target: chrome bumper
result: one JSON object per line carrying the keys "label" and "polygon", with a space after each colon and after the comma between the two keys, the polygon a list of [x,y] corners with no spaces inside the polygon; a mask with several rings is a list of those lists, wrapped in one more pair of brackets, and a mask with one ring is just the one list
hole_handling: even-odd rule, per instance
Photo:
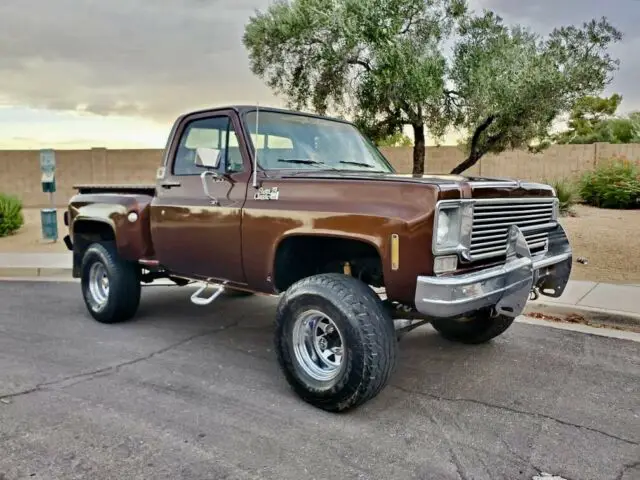
{"label": "chrome bumper", "polygon": [[516,225],[510,228],[506,262],[502,265],[471,273],[446,277],[418,276],[415,298],[416,309],[425,316],[439,318],[453,318],[467,315],[475,311],[489,307],[495,308],[498,313],[513,317],[520,315],[523,311],[533,286],[539,287],[540,294],[555,297],[561,296],[565,289],[571,272],[572,260],[572,251],[564,229],[559,224],[549,235],[549,247],[545,255],[533,258],[521,230]]}

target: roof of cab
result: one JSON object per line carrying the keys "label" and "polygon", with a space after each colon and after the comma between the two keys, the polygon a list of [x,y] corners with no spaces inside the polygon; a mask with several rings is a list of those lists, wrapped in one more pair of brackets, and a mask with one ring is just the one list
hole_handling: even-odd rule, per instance
{"label": "roof of cab", "polygon": [[257,110],[280,113],[291,113],[315,118],[324,119],[346,123],[352,123],[350,121],[336,117],[316,114],[309,112],[283,108],[259,105],[236,104],[238,105],[222,105],[190,111],[189,111],[180,116],[182,117],[195,114],[225,110],[233,110],[242,115],[249,112]]}

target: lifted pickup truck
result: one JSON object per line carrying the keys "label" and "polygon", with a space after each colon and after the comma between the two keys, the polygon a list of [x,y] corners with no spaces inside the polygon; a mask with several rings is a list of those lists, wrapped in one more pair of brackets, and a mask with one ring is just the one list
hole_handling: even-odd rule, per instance
{"label": "lifted pickup truck", "polygon": [[362,404],[381,392],[394,370],[400,334],[428,322],[447,340],[471,344],[486,342],[506,331],[531,297],[540,294],[557,297],[563,293],[572,269],[572,251],[558,217],[558,203],[554,190],[546,185],[506,180],[444,175],[399,175],[376,148],[354,126],[346,121],[280,109],[234,106],[184,114],[174,123],[154,185],[78,185],[65,213],[66,245],[73,253],[73,275],[78,278],[88,311],[98,322],[111,323],[132,319],[139,305],[142,284],[165,277],[182,286],[194,282],[202,284],[190,297],[198,305],[208,305],[225,293],[281,295],[275,315],[275,349],[279,365],[294,391],[308,403],[329,411],[342,411]]}

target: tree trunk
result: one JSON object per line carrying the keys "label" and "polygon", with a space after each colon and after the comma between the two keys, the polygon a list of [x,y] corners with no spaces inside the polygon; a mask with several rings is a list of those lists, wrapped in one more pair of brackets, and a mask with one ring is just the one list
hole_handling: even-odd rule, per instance
{"label": "tree trunk", "polygon": [[414,135],[413,164],[413,175],[424,175],[425,153],[425,138],[424,125],[418,124],[412,124]]}
{"label": "tree trunk", "polygon": [[476,164],[480,159],[481,155],[477,154],[474,152],[469,155],[466,159],[453,169],[450,173],[455,175],[459,175]]}
{"label": "tree trunk", "polygon": [[[476,129],[473,135],[469,151],[470,152],[467,158],[450,172],[452,174],[458,175],[476,164],[487,150],[482,151],[479,147],[480,136],[487,130],[494,121],[496,117],[493,114],[484,120]],[[500,135],[493,138],[489,143],[493,142],[499,139]]]}

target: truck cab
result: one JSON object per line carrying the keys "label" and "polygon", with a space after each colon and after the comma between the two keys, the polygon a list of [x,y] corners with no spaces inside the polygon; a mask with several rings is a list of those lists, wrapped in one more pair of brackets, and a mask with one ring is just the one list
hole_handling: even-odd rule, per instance
{"label": "truck cab", "polygon": [[348,121],[286,110],[253,106],[232,106],[188,113],[175,120],[153,185],[79,185],[64,217],[70,231],[64,241],[74,254],[74,276],[81,278],[83,298],[92,317],[107,324],[131,319],[138,308],[141,284],[168,277],[180,286],[198,282],[202,286],[190,296],[194,303],[205,306],[231,291],[280,296],[276,317],[276,350],[282,370],[295,391],[308,402],[331,411],[349,409],[373,397],[384,385],[394,367],[399,334],[427,322],[450,341],[481,344],[502,334],[522,312],[530,295],[561,296],[571,272],[571,248],[558,218],[558,201],[551,186],[508,179],[475,178],[453,175],[400,175],[373,144]]}

